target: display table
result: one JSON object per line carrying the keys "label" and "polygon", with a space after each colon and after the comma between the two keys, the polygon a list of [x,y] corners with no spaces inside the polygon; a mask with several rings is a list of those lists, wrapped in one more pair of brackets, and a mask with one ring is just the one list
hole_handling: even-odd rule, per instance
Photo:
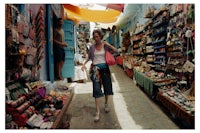
{"label": "display table", "polygon": [[163,105],[164,106],[177,118],[179,118],[183,120],[192,127],[194,127],[194,116],[191,114],[185,111],[181,106],[177,104],[168,97],[163,95],[162,96],[162,92],[158,92],[157,96],[157,100],[159,100]]}
{"label": "display table", "polygon": [[68,108],[71,101],[73,97],[73,93],[71,93],[67,96],[69,96],[64,103],[63,107],[61,111],[57,117],[51,128],[54,129],[58,129],[60,126],[63,120],[63,116],[65,115],[67,108]]}
{"label": "display table", "polygon": [[69,91],[67,96],[69,97],[62,103],[64,104],[61,111],[57,117],[51,128],[54,129],[58,129],[60,126],[62,122],[64,117],[63,117],[65,114],[69,106],[74,94],[74,89],[76,84],[74,83],[69,84],[68,86],[70,89],[70,94]]}
{"label": "display table", "polygon": [[134,69],[134,79],[136,80],[137,84],[139,84],[142,88],[143,86],[144,90],[149,96],[153,96],[155,91],[154,88],[154,81],[150,78],[146,76],[144,76],[146,75],[142,73],[137,71],[137,70]]}
{"label": "display table", "polygon": [[[72,99],[74,94],[74,90],[76,83],[66,83],[62,85],[60,83],[54,88],[50,90],[50,88],[48,93],[46,93],[47,88],[49,88],[47,84],[45,88],[41,81],[38,81],[27,84],[28,87],[36,89],[24,94],[22,93],[20,97],[15,100],[7,100],[6,103],[6,129],[15,129],[22,128],[35,129],[33,128],[42,129],[57,129],[61,127],[62,122],[64,122],[63,118],[64,118],[67,109]],[[15,87],[19,87],[19,89],[23,88],[25,88],[18,83],[19,82],[14,82],[14,84],[10,84],[7,86],[9,90],[14,89],[18,89]],[[18,96],[16,95],[12,95],[15,96],[14,98]]]}

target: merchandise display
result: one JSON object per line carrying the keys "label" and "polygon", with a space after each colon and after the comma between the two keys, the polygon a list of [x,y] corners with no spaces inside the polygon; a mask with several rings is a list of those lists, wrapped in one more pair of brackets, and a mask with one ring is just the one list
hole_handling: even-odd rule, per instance
{"label": "merchandise display", "polygon": [[44,28],[44,13],[43,15],[44,9],[40,7],[36,17],[32,16],[31,11],[30,12],[30,16],[27,18],[26,16],[19,12],[19,10],[13,5],[6,4],[6,10],[12,10],[6,14],[6,18],[13,18],[11,19],[7,19],[6,28],[6,61],[6,81],[10,81],[20,79],[24,79],[27,81],[39,80],[39,71],[41,67],[40,63],[41,61],[44,57],[44,47],[45,41]]}
{"label": "merchandise display", "polygon": [[[5,79],[5,108],[6,106],[5,121],[5,129],[48,129],[69,128],[69,121],[64,120],[64,116],[73,97],[75,82],[80,83],[85,83],[90,82],[88,75],[90,72],[89,68],[83,67],[83,61],[87,59],[89,52],[90,45],[85,44],[87,38],[92,46],[94,41],[90,33],[92,28],[90,22],[78,22],[78,19],[67,19],[67,7],[71,4],[5,4],[5,9],[6,13],[5,18],[5,50],[6,62]],[[120,66],[125,74],[134,81],[134,87],[140,88],[148,96],[150,100],[155,101],[158,105],[163,107],[164,112],[167,112],[172,118],[180,120],[188,128],[194,128],[195,124],[195,33],[195,4],[140,4],[137,8],[137,12],[132,16],[130,15],[126,16],[126,21],[113,25],[110,29],[111,24],[100,29],[104,35],[102,39],[109,43],[118,50],[118,53],[106,53],[105,62],[101,52],[99,63],[106,63],[110,67]],[[55,35],[53,30],[58,18],[63,18],[65,37],[59,38],[68,43],[69,45],[65,50],[64,60],[67,60],[62,70],[63,80],[55,80],[54,76],[56,69],[53,45]],[[95,21],[95,28],[99,28],[103,25]],[[120,78],[113,77],[117,83]]]}
{"label": "merchandise display", "polygon": [[28,84],[23,88],[28,88],[28,92],[26,93],[17,93],[19,94],[17,99],[15,100],[10,100],[6,101],[6,114],[7,118],[6,123],[6,128],[10,128],[9,127],[13,121],[18,126],[14,129],[21,128],[34,129],[34,128],[38,129],[42,129],[59,128],[60,125],[59,125],[62,121],[62,117],[68,106],[73,95],[72,90],[74,88],[70,88],[70,84],[64,85],[61,84],[56,87],[52,90],[50,90],[48,94],[46,91],[46,88],[42,82],[38,81],[34,82],[32,82]]}
{"label": "merchandise display", "polygon": [[[132,75],[135,82],[152,98],[162,103],[173,115],[176,118],[182,119],[184,121],[192,127],[194,126],[195,107],[194,106],[195,102],[194,91],[194,73],[195,69],[194,54],[195,49],[194,40],[194,5],[190,4],[165,4],[159,9],[149,6],[144,17],[148,20],[143,24],[137,23],[135,31],[131,38],[133,44],[132,49],[132,53],[124,53],[124,55],[128,55],[130,57],[124,56],[123,62],[123,66],[128,76],[130,76],[130,72],[134,72]],[[184,82],[185,87],[183,92],[179,84],[180,82]],[[174,110],[180,110],[184,113],[174,114]],[[186,95],[191,89],[193,95]]]}

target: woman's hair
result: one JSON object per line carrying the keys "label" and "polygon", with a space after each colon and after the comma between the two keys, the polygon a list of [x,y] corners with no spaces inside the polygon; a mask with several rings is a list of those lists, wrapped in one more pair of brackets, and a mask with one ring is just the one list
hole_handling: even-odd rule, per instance
{"label": "woman's hair", "polygon": [[93,31],[93,37],[96,32],[100,37],[102,40],[103,38],[103,34],[101,30],[97,29]]}

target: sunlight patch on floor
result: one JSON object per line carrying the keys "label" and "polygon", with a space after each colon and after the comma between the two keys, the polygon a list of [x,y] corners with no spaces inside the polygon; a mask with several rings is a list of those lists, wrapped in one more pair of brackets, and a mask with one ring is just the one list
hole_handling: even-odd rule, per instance
{"label": "sunlight patch on floor", "polygon": [[[129,112],[128,112],[126,104],[124,99],[122,95],[122,94],[119,93],[120,89],[118,83],[119,82],[115,82],[113,85],[114,90],[113,101],[115,110],[117,117],[122,129],[142,129],[142,127],[141,126],[136,124],[136,123],[132,118]],[[117,81],[114,74],[112,72],[112,76],[114,79],[114,81]]]}

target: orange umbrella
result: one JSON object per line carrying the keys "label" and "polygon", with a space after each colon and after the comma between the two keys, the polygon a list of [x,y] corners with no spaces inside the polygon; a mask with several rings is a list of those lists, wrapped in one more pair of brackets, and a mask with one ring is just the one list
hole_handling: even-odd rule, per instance
{"label": "orange umbrella", "polygon": [[94,22],[109,23],[116,22],[118,18],[121,13],[120,11],[111,9],[107,9],[103,11],[104,10],[92,10],[84,8],[80,8],[77,6],[76,6],[69,4],[63,4],[64,10],[67,14],[67,18],[69,19],[81,21]]}

